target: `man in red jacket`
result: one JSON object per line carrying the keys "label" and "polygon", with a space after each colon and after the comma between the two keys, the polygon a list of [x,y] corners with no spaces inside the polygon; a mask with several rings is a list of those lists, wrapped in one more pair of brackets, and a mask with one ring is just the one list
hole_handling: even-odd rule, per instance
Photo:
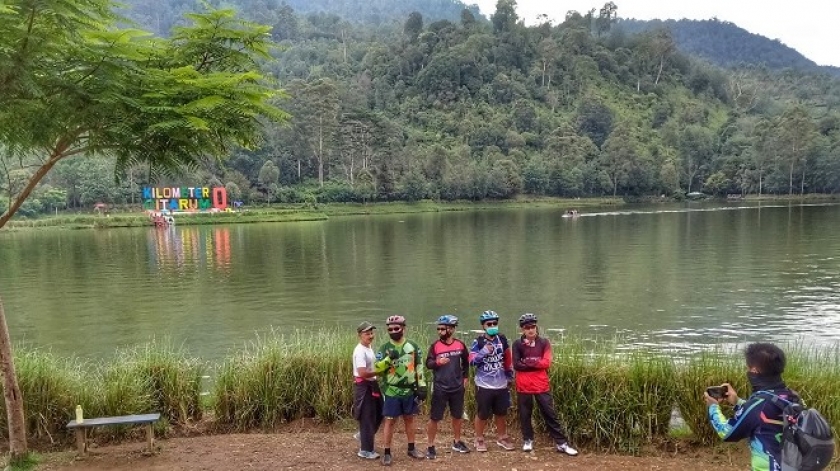
{"label": "man in red jacket", "polygon": [[512,345],[513,365],[516,372],[515,380],[518,399],[518,406],[521,429],[523,433],[523,451],[529,452],[533,450],[534,442],[534,433],[532,423],[533,404],[535,399],[551,436],[555,441],[557,451],[574,457],[579,453],[569,444],[555,412],[547,373],[552,361],[552,350],[549,340],[538,336],[537,316],[526,312],[518,321],[523,335]]}

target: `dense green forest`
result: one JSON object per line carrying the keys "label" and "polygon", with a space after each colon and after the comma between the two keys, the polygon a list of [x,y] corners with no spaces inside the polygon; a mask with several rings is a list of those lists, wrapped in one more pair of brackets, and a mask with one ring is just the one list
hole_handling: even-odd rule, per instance
{"label": "dense green forest", "polygon": [[[807,67],[774,71],[768,66],[743,64],[738,68],[722,68],[680,51],[677,36],[665,27],[631,34],[618,26],[618,7],[611,2],[585,13],[570,12],[562,23],[524,27],[513,0],[500,0],[489,20],[455,1],[320,1],[229,0],[212,6],[237,8],[242,16],[271,26],[277,48],[268,67],[287,96],[281,105],[294,116],[287,127],[265,127],[265,143],[255,151],[237,150],[224,162],[211,161],[183,176],[157,182],[226,185],[232,198],[251,204],[274,202],[307,202],[509,198],[521,194],[575,197],[613,195],[635,198],[664,195],[678,197],[698,190],[712,195],[829,192],[840,191],[840,80]],[[59,164],[21,212],[24,217],[59,208],[89,208],[95,203],[136,204],[141,186],[150,182],[149,168],[131,168],[115,180],[110,159],[78,157]],[[129,1],[123,13],[141,28],[163,34],[197,3],[193,0]],[[13,191],[28,170],[23,166],[5,171],[0,188]]]}
{"label": "dense green forest", "polygon": [[[295,15],[322,15],[339,17],[335,22],[348,22],[378,27],[404,20],[411,13],[415,11],[421,12],[427,19],[456,21],[460,19],[462,11],[466,8],[476,17],[482,19],[477,6],[466,6],[458,0],[259,0],[237,0],[226,2],[212,0],[207,2],[217,8],[233,8],[239,10],[250,19],[265,24],[275,26],[275,37],[283,37],[300,33]],[[184,24],[184,14],[202,9],[203,0],[168,0],[151,2],[135,0],[129,0],[121,2],[125,7],[119,11],[148,31],[164,36],[170,33],[172,27]]]}

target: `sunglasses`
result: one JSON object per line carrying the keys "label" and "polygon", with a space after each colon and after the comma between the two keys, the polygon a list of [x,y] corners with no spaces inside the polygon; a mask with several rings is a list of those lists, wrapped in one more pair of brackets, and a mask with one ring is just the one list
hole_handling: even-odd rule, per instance
{"label": "sunglasses", "polygon": [[498,325],[498,322],[496,322],[490,321],[492,322],[486,322],[484,325],[488,327],[493,327]]}
{"label": "sunglasses", "polygon": [[444,331],[448,330],[448,327],[437,327],[437,331]]}
{"label": "sunglasses", "polygon": [[527,330],[532,330],[536,329],[537,326],[534,324],[530,324],[523,326],[522,329]]}
{"label": "sunglasses", "polygon": [[402,329],[401,327],[398,327],[394,328],[388,328],[387,331],[392,333],[396,333],[402,331]]}

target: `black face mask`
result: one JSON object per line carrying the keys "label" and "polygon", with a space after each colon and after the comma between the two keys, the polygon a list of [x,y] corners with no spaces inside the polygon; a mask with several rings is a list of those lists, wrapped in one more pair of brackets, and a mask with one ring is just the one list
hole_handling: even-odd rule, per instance
{"label": "black face mask", "polygon": [[401,340],[403,336],[403,332],[401,331],[399,332],[389,332],[389,336],[392,340],[397,341]]}
{"label": "black face mask", "polygon": [[445,341],[451,338],[452,334],[449,332],[444,332],[438,334],[441,341]]}
{"label": "black face mask", "polygon": [[760,391],[768,391],[779,390],[787,387],[779,375],[773,376],[767,376],[756,373],[748,372],[748,378],[753,392]]}

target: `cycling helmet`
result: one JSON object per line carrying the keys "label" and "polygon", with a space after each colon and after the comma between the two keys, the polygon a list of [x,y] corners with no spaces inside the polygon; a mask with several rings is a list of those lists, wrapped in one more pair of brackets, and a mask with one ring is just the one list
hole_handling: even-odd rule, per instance
{"label": "cycling helmet", "polygon": [[458,325],[458,319],[456,316],[447,314],[442,316],[438,318],[437,323],[438,325],[453,326],[453,327]]}
{"label": "cycling helmet", "polygon": [[519,317],[519,326],[522,327],[529,324],[537,324],[537,317],[535,314],[531,313],[526,313]]}
{"label": "cycling helmet", "polygon": [[388,317],[385,323],[387,325],[395,325],[393,324],[405,326],[406,325],[406,321],[404,317],[405,316],[397,315],[393,315]]}
{"label": "cycling helmet", "polygon": [[485,323],[486,321],[495,320],[499,320],[499,316],[496,312],[491,310],[486,310],[488,311],[485,311],[480,315],[479,320],[481,324]]}

